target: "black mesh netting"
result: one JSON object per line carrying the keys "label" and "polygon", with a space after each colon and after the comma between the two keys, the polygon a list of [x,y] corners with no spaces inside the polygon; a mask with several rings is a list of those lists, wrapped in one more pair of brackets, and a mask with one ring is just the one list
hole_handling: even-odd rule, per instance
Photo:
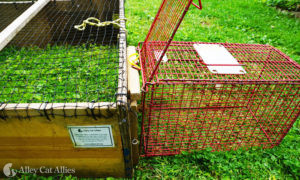
{"label": "black mesh netting", "polygon": [[[0,53],[0,105],[12,103],[68,103],[91,102],[111,102],[113,105],[117,100],[117,94],[121,92],[120,89],[123,85],[119,83],[120,76],[122,76],[123,62],[120,63],[120,43],[120,28],[115,25],[110,25],[103,27],[97,27],[88,25],[84,31],[80,31],[74,28],[75,25],[79,25],[86,19],[90,17],[95,17],[103,21],[112,21],[120,18],[119,0],[58,0],[49,2],[13,39]],[[34,3],[30,1],[0,1],[0,32]]]}

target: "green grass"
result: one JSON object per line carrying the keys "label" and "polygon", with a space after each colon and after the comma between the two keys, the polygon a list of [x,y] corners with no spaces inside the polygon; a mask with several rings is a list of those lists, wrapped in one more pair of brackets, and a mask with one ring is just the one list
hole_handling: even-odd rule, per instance
{"label": "green grass", "polygon": [[[266,1],[254,0],[226,0],[222,1],[216,0],[204,0],[202,12],[192,6],[173,40],[184,41],[219,42],[261,44],[269,44],[279,49],[296,61],[300,64],[300,21],[291,14],[287,12],[283,12],[269,6]],[[175,178],[186,179],[272,179],[299,179],[300,173],[300,129],[299,120],[297,120],[293,127],[280,145],[272,149],[252,149],[248,151],[212,152],[208,150],[173,156],[142,158],[135,172],[135,177],[139,179],[150,179],[154,178],[159,179],[171,179]],[[126,6],[127,28],[129,32],[128,37],[128,43],[135,46],[144,40],[161,2],[161,0],[144,1],[136,0],[126,0]]]}
{"label": "green grass", "polygon": [[0,91],[0,102],[14,103],[53,102],[57,103],[64,102],[89,102],[93,101],[97,102],[101,101],[114,102],[114,95],[117,89],[118,71],[118,49],[114,47],[91,45],[88,47],[83,46],[78,47],[72,46],[49,46],[45,49],[41,49],[36,47],[23,48],[19,49],[11,47],[3,50],[0,55],[0,72],[1,76],[0,83],[1,90]]}

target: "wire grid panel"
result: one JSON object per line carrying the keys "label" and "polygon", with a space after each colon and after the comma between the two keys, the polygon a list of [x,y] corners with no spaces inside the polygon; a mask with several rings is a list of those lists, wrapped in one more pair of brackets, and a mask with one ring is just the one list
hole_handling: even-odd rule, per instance
{"label": "wire grid panel", "polygon": [[[299,65],[277,49],[268,45],[246,44],[220,43],[190,42],[172,42],[169,47],[166,53],[167,62],[162,62],[159,67],[155,75],[157,81],[165,81],[163,82],[172,81],[199,81],[197,80],[206,81],[217,80],[224,81],[234,81],[238,82],[242,80],[249,81],[276,81],[280,82],[293,81],[299,82],[300,73],[299,70]],[[211,64],[206,64],[196,51],[194,47],[195,44],[206,44],[221,45],[225,47],[234,58],[238,61],[239,65],[245,69],[246,73],[241,75],[229,74],[223,74],[211,73],[207,67],[215,65]],[[161,42],[152,42],[147,44],[147,59],[148,63],[143,64],[143,76],[145,80],[148,73],[152,68],[150,64],[154,65],[157,60],[156,52],[159,47]]]}
{"label": "wire grid panel", "polygon": [[[151,68],[144,64],[142,69],[145,89],[143,96],[143,116],[142,135],[143,149],[146,156],[165,155],[177,154],[184,150],[211,148],[216,151],[223,150],[234,150],[238,148],[249,148],[255,146],[261,146],[267,149],[279,144],[299,115],[300,109],[300,66],[274,47],[267,45],[218,43],[184,42],[172,42],[166,53],[167,61],[161,63],[158,70],[155,74],[155,81],[147,82],[145,77]],[[206,64],[194,48],[193,44],[215,44],[224,46],[245,70],[246,74],[217,74],[212,72],[207,68],[212,64]],[[157,59],[155,53],[158,42],[148,42],[147,47],[148,62],[153,64]]]}
{"label": "wire grid panel", "polygon": [[[84,31],[79,31],[73,27],[80,24],[89,17],[95,17],[103,21],[109,21],[116,20],[120,18],[119,0],[73,0],[71,1],[51,1],[24,27],[10,43],[9,45],[0,52],[0,69],[1,73],[0,82],[0,105],[5,108],[7,104],[13,103],[17,104],[22,103],[71,103],[75,104],[74,109],[84,102],[90,103],[105,102],[109,103],[98,103],[113,107],[119,94],[120,90],[126,88],[124,84],[119,84],[118,81],[124,74],[123,70],[125,65],[125,57],[120,57],[121,48],[127,48],[120,44],[120,28],[112,25],[101,27],[87,26]],[[0,4],[1,13],[0,24],[8,24],[29,7],[27,2],[14,4],[4,3]]]}
{"label": "wire grid panel", "polygon": [[[33,1],[28,1],[25,3],[19,4],[20,0],[17,1],[13,0],[1,0],[0,3],[0,32],[4,29],[11,23],[14,22],[12,21],[21,15],[21,14],[31,6]],[[8,17],[10,18],[7,18]]]}
{"label": "wire grid panel", "polygon": [[279,144],[299,115],[299,92],[300,86],[293,84],[223,84],[222,86],[213,83],[209,84],[182,84],[157,84],[148,86],[148,92],[144,93],[143,125],[142,132],[143,151],[146,156],[167,155],[171,155],[178,154],[182,151],[198,150],[209,148],[214,151],[227,150],[235,150],[239,148],[243,148],[247,149],[254,146],[269,148]]}
{"label": "wire grid panel", "polygon": [[[147,71],[145,76],[150,82],[152,72],[156,69],[155,65],[159,65],[158,61],[162,58],[169,45],[172,40],[184,17],[192,2],[192,0],[163,0],[163,1],[151,27],[145,40],[140,53],[141,59],[143,64],[152,70]],[[148,50],[147,48],[147,44],[152,42],[156,42],[157,46],[156,50],[157,62],[150,63],[147,58],[148,58],[147,54]]]}

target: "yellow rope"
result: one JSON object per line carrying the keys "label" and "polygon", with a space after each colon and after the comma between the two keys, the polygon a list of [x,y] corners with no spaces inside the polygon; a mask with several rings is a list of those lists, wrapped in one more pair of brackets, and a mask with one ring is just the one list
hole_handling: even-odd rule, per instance
{"label": "yellow rope", "polygon": [[121,20],[126,20],[126,18],[119,19],[112,21],[108,21],[102,22],[98,19],[94,17],[91,17],[87,18],[87,19],[83,21],[83,23],[79,25],[75,25],[74,28],[80,31],[86,30],[85,29],[87,25],[93,26],[102,27],[110,25],[114,25],[122,29],[127,33],[127,32],[126,28],[122,26],[119,24]]}
{"label": "yellow rope", "polygon": [[[139,58],[139,54],[137,53],[133,53],[135,54],[130,54],[132,55],[128,56],[128,60],[131,65],[137,67],[135,68],[141,69],[140,66],[139,66],[136,64]],[[133,60],[130,59],[134,56],[135,56],[137,57]]]}

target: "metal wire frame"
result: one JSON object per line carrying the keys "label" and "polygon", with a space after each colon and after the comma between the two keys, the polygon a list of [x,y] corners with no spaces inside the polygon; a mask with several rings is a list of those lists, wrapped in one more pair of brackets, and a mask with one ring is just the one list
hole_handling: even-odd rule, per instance
{"label": "metal wire frame", "polygon": [[[139,51],[141,64],[144,66],[143,77],[144,81],[150,83],[153,79],[158,82],[162,80],[165,81],[176,81],[201,79],[206,80],[231,79],[260,80],[272,80],[287,81],[290,79],[299,79],[299,73],[296,69],[300,66],[288,58],[288,57],[278,50],[270,46],[264,45],[238,44],[218,43],[226,47],[240,63],[240,65],[247,66],[250,73],[245,76],[226,75],[216,76],[209,75],[205,67],[207,66],[197,54],[193,46],[194,42],[172,42],[175,35],[184,17],[192,4],[201,10],[202,6],[200,1],[198,6],[190,0],[178,0],[174,1],[170,0],[163,0],[161,5],[144,42],[139,44]],[[280,78],[274,76],[278,72],[273,72],[274,74],[267,73],[270,69],[275,69],[279,70]],[[165,65],[162,64],[162,60],[166,54],[170,62]],[[261,71],[261,75],[255,75],[257,71]],[[218,44],[216,43],[205,43],[208,44]]]}
{"label": "metal wire frame", "polygon": [[[163,0],[158,12],[152,24],[145,40],[140,52],[140,56],[144,57],[140,59],[145,61],[145,55],[148,50],[146,44],[153,41],[158,43],[157,48],[160,54],[157,62],[153,68],[151,73],[148,77],[147,81],[152,81],[157,70],[162,60],[162,59],[166,52],[176,33],[181,23],[191,4],[195,5],[198,9],[202,9],[201,1],[199,0],[199,6],[192,2],[194,0],[176,0],[178,1]],[[146,62],[141,62],[144,63]]]}
{"label": "metal wire frame", "polygon": [[142,151],[145,156],[170,155],[178,154],[182,151],[198,150],[210,148],[214,151],[235,150],[239,148],[247,149],[256,146],[264,148],[271,148],[279,144],[285,136],[296,120],[300,113],[300,100],[299,96],[300,84],[277,84],[276,82],[264,84],[249,83],[247,84],[224,84],[191,82],[171,83],[167,83],[146,84],[148,91],[143,93],[143,112],[142,135],[141,141],[143,146]]}
{"label": "metal wire frame", "polygon": [[[163,0],[160,8],[144,42],[139,44],[139,50],[143,82],[143,96],[142,103],[143,111],[141,149],[145,156],[168,155],[178,154],[182,151],[197,150],[211,147],[213,151],[226,150],[234,150],[238,148],[250,148],[254,146],[260,146],[264,148],[271,148],[280,143],[300,114],[300,100],[299,96],[300,76],[300,66],[284,54],[272,46],[266,45],[189,42],[172,42],[173,38],[192,2],[181,0],[174,1],[168,0]],[[193,47],[194,44],[218,44],[223,46],[231,53],[241,66],[245,69],[246,73],[241,75],[231,74],[219,74],[210,72],[207,66],[216,66],[216,64],[206,64]]]}
{"label": "metal wire frame", "polygon": [[[172,155],[188,150],[211,148],[215,151],[224,150],[235,150],[239,148],[247,149],[254,146],[260,146],[264,148],[271,148],[280,143],[300,114],[300,66],[284,54],[272,46],[266,45],[219,43],[185,42],[172,42],[166,52],[167,62],[161,63],[155,75],[154,81],[148,83],[147,79],[157,61],[157,42],[147,42],[146,60],[141,60],[142,73],[144,90],[143,97],[142,145],[145,156]],[[205,64],[194,48],[193,44],[221,44],[232,54],[243,67],[247,73],[242,75],[226,74],[214,74],[208,70],[209,64]]]}
{"label": "metal wire frame", "polygon": [[[7,114],[6,110],[10,111],[15,110],[21,110],[28,111],[27,118],[33,114],[50,117],[56,115],[71,116],[84,115],[75,109],[86,109],[85,115],[99,117],[103,116],[105,117],[111,113],[101,113],[99,109],[106,108],[108,110],[116,108],[116,103],[127,104],[126,61],[126,34],[112,25],[107,27],[99,28],[89,26],[85,31],[81,32],[74,29],[74,25],[80,24],[88,17],[94,16],[99,18],[103,21],[110,20],[121,17],[122,8],[118,0],[109,1],[103,0],[92,1],[80,0],[74,0],[70,1],[52,1],[31,21],[24,28],[12,41],[7,48],[3,49],[0,53],[0,67],[14,67],[15,71],[3,71],[0,80],[1,87],[0,94],[0,117],[5,119]],[[4,3],[0,6],[11,6],[0,13],[6,16],[1,16],[0,22],[8,24],[16,17],[28,8],[29,3],[18,3],[17,5]],[[7,91],[10,82],[16,83],[11,90]],[[84,77],[86,83],[79,84],[77,80]],[[38,85],[43,79],[47,79],[42,88]],[[24,97],[29,92],[33,92],[29,99]],[[67,113],[72,106],[74,111],[73,114]],[[61,108],[62,112],[56,113],[56,108]],[[60,71],[56,71],[54,66],[62,68]],[[93,69],[98,72],[94,74],[90,73]],[[49,95],[44,89],[51,90]],[[23,103],[30,103],[25,108]],[[75,63],[79,60],[86,63]],[[71,67],[70,64],[76,64],[76,67]],[[64,56],[61,55],[61,51],[64,51]],[[73,96],[70,94],[78,94],[78,96]],[[120,22],[125,26],[125,21]],[[34,109],[37,113],[31,113]],[[60,83],[61,79],[65,84]],[[102,95],[107,92],[110,94]],[[40,73],[34,74],[35,71]],[[33,98],[37,96],[41,98]],[[59,64],[52,64],[54,62]]]}
{"label": "metal wire frame", "polygon": [[[244,82],[253,82],[268,83],[269,81],[273,81],[285,83],[289,82],[293,83],[300,83],[300,65],[292,60],[279,50],[269,45],[247,44],[225,43],[188,42],[172,42],[165,54],[168,60],[168,62],[160,64],[156,73],[154,74],[155,78],[155,82],[167,82],[174,81],[178,82],[187,81],[200,81],[207,82],[220,81],[220,83],[229,82],[243,83]],[[212,64],[205,64],[202,59],[197,53],[193,46],[195,44],[214,44],[223,45],[233,56],[245,70],[246,74],[239,75],[229,74],[218,74],[212,73],[208,70],[207,66],[216,66]],[[141,62],[142,70],[143,68],[142,75],[144,80],[144,84],[149,83],[148,78],[153,71],[158,60],[157,55],[157,51],[159,51],[161,42],[148,42],[143,44],[147,49],[145,56],[142,56]],[[139,53],[143,53],[141,49]]]}

